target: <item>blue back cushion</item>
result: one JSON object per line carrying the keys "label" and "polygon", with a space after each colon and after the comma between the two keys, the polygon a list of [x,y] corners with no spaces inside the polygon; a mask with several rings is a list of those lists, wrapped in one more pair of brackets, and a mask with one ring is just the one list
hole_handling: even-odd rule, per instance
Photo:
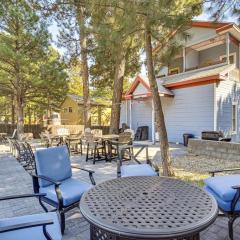
{"label": "blue back cushion", "polygon": [[[67,146],[61,146],[57,147],[53,147],[41,150],[36,151],[36,170],[38,175],[40,175],[48,177],[56,181],[62,181],[64,180],[72,177],[71,165]],[[50,185],[53,184],[49,182],[44,180],[39,179],[39,186],[41,187],[45,187]]]}

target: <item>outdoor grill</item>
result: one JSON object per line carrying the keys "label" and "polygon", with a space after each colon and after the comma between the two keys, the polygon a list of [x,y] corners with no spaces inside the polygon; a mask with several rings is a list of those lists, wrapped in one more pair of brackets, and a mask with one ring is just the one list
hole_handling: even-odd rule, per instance
{"label": "outdoor grill", "polygon": [[228,138],[224,137],[224,135],[222,131],[203,131],[202,134],[202,139],[205,140],[219,141],[223,141],[230,142],[231,140],[231,138]]}

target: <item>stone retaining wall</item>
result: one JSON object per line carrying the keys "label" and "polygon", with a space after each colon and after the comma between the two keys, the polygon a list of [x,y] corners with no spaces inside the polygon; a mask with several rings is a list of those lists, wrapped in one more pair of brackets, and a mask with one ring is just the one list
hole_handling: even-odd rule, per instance
{"label": "stone retaining wall", "polygon": [[229,160],[240,160],[240,143],[228,142],[213,141],[207,140],[193,139],[189,139],[188,148],[188,152],[195,155],[203,155],[208,156],[214,158]]}

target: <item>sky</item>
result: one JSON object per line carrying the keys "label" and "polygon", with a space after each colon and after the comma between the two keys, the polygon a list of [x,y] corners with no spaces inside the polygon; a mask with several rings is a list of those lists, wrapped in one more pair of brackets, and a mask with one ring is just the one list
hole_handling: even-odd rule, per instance
{"label": "sky", "polygon": [[[62,54],[64,53],[64,49],[57,47],[56,42],[57,42],[58,28],[56,22],[53,22],[51,26],[50,25],[49,30],[52,35],[53,43],[52,43],[54,47],[58,49],[58,51]],[[210,15],[210,14],[205,11],[200,15],[197,17],[193,19],[195,20],[199,20],[206,21],[211,20]],[[224,20],[222,21],[231,22],[236,22],[237,24],[237,18],[230,15],[231,14],[226,14],[226,16]],[[146,76],[146,69],[144,63],[141,68],[141,74],[145,76]],[[145,57],[143,54],[141,57],[142,62],[143,61]]]}

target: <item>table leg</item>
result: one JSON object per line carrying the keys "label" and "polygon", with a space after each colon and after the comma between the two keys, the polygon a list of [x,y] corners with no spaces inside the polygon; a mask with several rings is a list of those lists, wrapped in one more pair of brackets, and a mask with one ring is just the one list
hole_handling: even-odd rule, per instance
{"label": "table leg", "polygon": [[194,236],[192,236],[191,240],[200,240],[200,234],[199,233],[195,234]]}

